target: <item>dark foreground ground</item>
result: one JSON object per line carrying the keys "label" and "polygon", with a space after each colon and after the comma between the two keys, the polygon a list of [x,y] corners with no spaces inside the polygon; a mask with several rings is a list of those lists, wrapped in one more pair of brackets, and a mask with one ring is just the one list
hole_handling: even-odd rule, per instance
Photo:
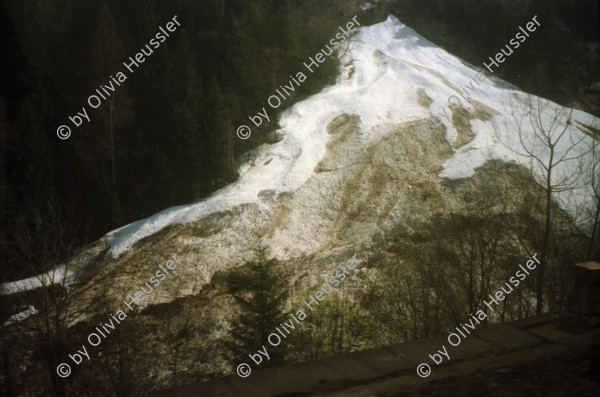
{"label": "dark foreground ground", "polygon": [[[243,379],[236,375],[151,394],[146,397],[239,396],[334,396],[338,397],[439,396],[600,396],[600,323],[598,317],[564,314],[546,315],[526,320],[477,329],[456,347],[450,346],[446,337],[413,341],[406,343],[333,357],[321,360],[259,370],[254,367],[251,375]],[[442,345],[446,346],[450,360],[445,359],[439,366],[434,365],[428,355],[442,349]],[[416,366],[423,362],[430,364],[433,371],[429,377],[423,379],[416,374]]]}

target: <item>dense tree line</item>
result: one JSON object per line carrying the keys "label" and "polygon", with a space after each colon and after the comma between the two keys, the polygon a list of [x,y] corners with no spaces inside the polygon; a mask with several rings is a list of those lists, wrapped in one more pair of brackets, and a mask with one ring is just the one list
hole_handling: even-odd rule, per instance
{"label": "dense tree line", "polygon": [[[65,0],[56,2],[4,0],[1,5],[3,39],[2,44],[2,119],[1,242],[3,250],[20,251],[10,229],[29,225],[33,235],[35,220],[59,213],[52,208],[69,208],[73,213],[72,220],[59,215],[54,221],[80,229],[83,224],[87,232],[79,234],[79,246],[113,229],[171,206],[196,201],[236,178],[235,159],[241,154],[267,141],[267,135],[276,125],[276,118],[265,128],[257,129],[250,140],[243,141],[236,137],[235,128],[253,114],[274,91],[300,69],[303,61],[321,47],[345,15],[337,2],[258,0],[171,1],[139,0],[127,1]],[[84,120],[79,128],[72,127],[72,137],[62,142],[56,135],[56,130],[85,105],[90,94],[125,68],[122,63],[136,54],[174,14],[179,16],[182,27],[165,42],[98,108],[90,111],[90,121]],[[329,60],[279,110],[333,82],[337,69],[336,60]],[[19,265],[18,257],[6,257],[3,262],[2,274],[6,278],[19,278],[31,271]],[[35,272],[53,266],[47,258],[38,257]],[[59,253],[62,259],[72,252]]]}

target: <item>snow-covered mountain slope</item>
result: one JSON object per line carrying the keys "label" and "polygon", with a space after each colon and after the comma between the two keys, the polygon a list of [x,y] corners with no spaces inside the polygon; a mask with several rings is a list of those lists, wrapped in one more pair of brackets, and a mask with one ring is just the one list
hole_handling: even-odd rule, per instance
{"label": "snow-covered mountain slope", "polygon": [[[238,180],[198,203],[174,207],[111,232],[97,243],[97,252],[108,249],[108,257],[129,265],[156,256],[156,262],[175,253],[193,263],[185,269],[189,284],[178,291],[177,296],[192,293],[211,280],[215,272],[239,263],[242,258],[247,258],[253,235],[258,233],[268,238],[272,253],[283,260],[320,255],[336,255],[345,250],[366,244],[376,236],[427,211],[444,211],[461,205],[440,184],[443,179],[470,178],[487,160],[498,159],[530,166],[529,160],[507,149],[505,145],[518,149],[517,129],[510,113],[517,110],[529,97],[512,85],[488,74],[484,78],[479,69],[448,53],[391,16],[385,22],[360,29],[342,60],[342,72],[335,85],[294,105],[281,116],[278,143],[259,148],[254,159],[240,166]],[[577,123],[599,126],[599,119],[580,111],[574,111],[570,126],[564,118],[556,121],[566,127],[569,137],[565,142],[582,141],[572,154],[578,154],[589,148],[592,139],[575,127]],[[568,211],[584,203],[592,195],[587,184],[573,195],[558,198]],[[562,107],[551,103],[541,116],[548,124],[556,109],[564,111]],[[433,132],[428,140],[419,139],[417,129],[424,124]],[[450,108],[448,100],[452,95],[461,101],[461,108]],[[148,237],[141,253],[132,252],[132,246]],[[560,166],[557,175],[576,165],[573,161]],[[525,123],[521,128],[533,137],[533,128]],[[153,300],[162,301],[172,299],[155,293]],[[568,147],[558,145],[557,152],[564,152]],[[459,88],[474,85],[467,93]],[[434,119],[444,112],[449,116]],[[300,63],[298,71],[306,71]]]}
{"label": "snow-covered mountain slope", "polygon": [[[247,163],[241,167],[239,180],[197,204],[174,207],[110,233],[110,255],[118,256],[129,249],[135,242],[173,223],[184,223],[196,221],[212,213],[246,203],[260,203],[260,191],[294,192],[310,178],[316,166],[324,157],[327,143],[333,138],[327,132],[327,124],[339,114],[357,115],[360,119],[359,145],[367,145],[381,137],[382,126],[408,123],[420,120],[424,122],[448,107],[448,98],[453,95],[459,97],[464,95],[459,87],[468,86],[470,80],[481,81],[476,77],[479,71],[425,39],[391,15],[384,23],[361,29],[351,43],[351,47],[342,62],[345,66],[337,84],[297,104],[282,116],[278,133],[283,139],[274,145],[262,147],[254,164]],[[495,78],[482,81],[469,94],[471,101],[462,103],[469,112],[475,112],[478,103],[495,111],[493,118],[487,122],[476,120],[470,125],[475,136],[470,143],[462,147],[446,162],[440,176],[450,178],[472,177],[475,168],[490,159],[514,160],[527,165],[528,161],[506,149],[495,137],[492,123],[501,125],[503,133],[510,135],[516,133],[506,113],[514,94],[517,101],[524,101],[526,96],[510,84]],[[441,117],[447,130],[445,138],[450,143],[456,141],[458,133],[452,122]],[[422,88],[433,101],[427,109],[418,104],[417,91]],[[593,124],[593,116],[576,110],[572,118],[584,124]],[[571,127],[570,133],[577,137],[582,133]],[[551,110],[545,116],[550,122]],[[517,149],[517,141],[509,140]]]}

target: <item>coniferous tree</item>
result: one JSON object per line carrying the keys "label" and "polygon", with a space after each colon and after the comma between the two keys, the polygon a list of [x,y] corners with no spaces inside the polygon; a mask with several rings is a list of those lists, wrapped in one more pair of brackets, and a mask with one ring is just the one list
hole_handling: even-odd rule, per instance
{"label": "coniferous tree", "polygon": [[[144,63],[126,83],[130,85],[135,101],[135,119],[133,123],[136,127],[130,133],[132,137],[128,160],[132,174],[133,184],[140,187],[131,198],[137,199],[136,207],[145,214],[177,202],[177,194],[172,188],[173,180],[178,179],[172,161],[173,139],[170,135],[173,131],[172,102],[170,96],[171,76],[167,67],[176,56],[170,40],[161,44],[151,55],[148,62]],[[135,44],[129,51],[132,55],[155,34],[158,27],[164,20],[157,15],[155,0],[133,0],[126,4],[130,18],[135,22],[130,26]]]}
{"label": "coniferous tree", "polygon": [[245,264],[247,272],[235,283],[240,290],[234,297],[239,306],[240,312],[230,321],[233,340],[229,347],[236,360],[246,357],[250,353],[254,353],[264,345],[267,349],[270,359],[262,364],[268,366],[281,363],[285,357],[285,346],[282,342],[278,347],[271,346],[267,339],[270,333],[276,332],[276,328],[284,321],[283,308],[289,293],[281,286],[281,275],[277,268],[277,260],[267,258],[266,247],[259,245],[255,250],[255,259]]}
{"label": "coniferous tree", "polygon": [[56,199],[56,186],[54,160],[48,136],[44,119],[50,112],[50,101],[43,84],[39,82],[38,86],[39,90],[37,94],[31,95],[24,100],[19,117],[16,124],[20,139],[19,146],[24,149],[24,166],[22,172],[24,178],[21,182],[21,196],[28,205],[38,209],[43,206],[46,201]]}
{"label": "coniferous tree", "polygon": [[210,149],[206,158],[206,163],[205,167],[211,171],[211,177],[213,186],[218,187],[228,178],[230,171],[228,168],[227,155],[228,144],[227,133],[225,126],[225,111],[226,103],[220,86],[214,76],[209,83],[204,108],[210,110],[204,119],[204,127],[207,137],[207,144]]}
{"label": "coniferous tree", "polygon": [[209,192],[210,171],[204,166],[205,159],[211,151],[205,131],[202,127],[202,116],[206,114],[203,105],[203,88],[189,40],[184,28],[177,32],[174,45],[177,55],[173,60],[168,76],[173,82],[171,86],[172,112],[173,123],[170,128],[170,136],[174,151],[170,157],[177,179],[173,181],[173,188],[181,199],[189,202]]}
{"label": "coniferous tree", "polygon": [[[114,82],[111,76],[116,79],[117,73],[123,71],[124,47],[118,34],[115,20],[106,0],[102,5],[90,55],[89,81],[90,91],[94,92],[95,88],[107,85],[114,87],[114,91],[105,91],[106,98],[96,110],[86,106],[87,112],[91,121],[82,120],[82,131],[87,133],[87,139],[80,144],[78,149],[88,169],[95,177],[95,208],[102,216],[98,218],[104,228],[109,228],[113,225],[122,224],[124,220],[122,203],[123,195],[119,187],[121,180],[117,173],[119,166],[119,155],[126,140],[126,127],[131,119],[133,111],[126,81],[119,85]],[[103,92],[101,87],[98,92]]]}

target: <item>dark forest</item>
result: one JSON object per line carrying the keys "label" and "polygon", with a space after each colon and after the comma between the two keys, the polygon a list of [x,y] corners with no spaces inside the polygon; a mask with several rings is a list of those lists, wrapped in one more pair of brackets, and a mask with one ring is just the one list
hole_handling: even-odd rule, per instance
{"label": "dark forest", "polygon": [[[2,172],[0,182],[2,231],[0,237],[3,254],[2,276],[6,281],[37,273],[72,254],[73,249],[90,242],[109,231],[172,206],[198,201],[236,178],[236,159],[262,144],[274,141],[278,118],[254,132],[250,140],[239,140],[234,129],[262,106],[274,89],[286,82],[356,8],[355,2],[336,0],[265,0],[157,1],[153,0],[103,1],[90,0],[32,1],[2,0],[0,10],[2,86],[0,90],[0,128]],[[559,15],[566,21],[586,21],[571,35],[552,25],[533,40],[500,71],[499,75],[530,91],[567,105],[577,101],[583,109],[597,114],[598,96],[584,91],[580,82],[597,71],[597,66],[586,60],[584,46],[567,44],[570,40],[595,41],[598,33],[589,28],[594,26],[593,1],[533,2],[528,6],[547,21]],[[450,6],[441,0],[388,2],[362,15],[363,26],[380,21],[392,12],[431,39],[477,65],[499,44],[525,11],[505,2],[456,1]],[[88,96],[124,67],[123,63],[140,50],[173,15],[178,15],[182,26],[145,61],[98,109],[94,109],[67,141],[58,139],[55,131],[86,104]],[[335,81],[338,68],[332,57],[278,109],[279,112]],[[488,18],[490,7],[495,9],[495,18]],[[476,22],[485,16],[485,26]]]}

